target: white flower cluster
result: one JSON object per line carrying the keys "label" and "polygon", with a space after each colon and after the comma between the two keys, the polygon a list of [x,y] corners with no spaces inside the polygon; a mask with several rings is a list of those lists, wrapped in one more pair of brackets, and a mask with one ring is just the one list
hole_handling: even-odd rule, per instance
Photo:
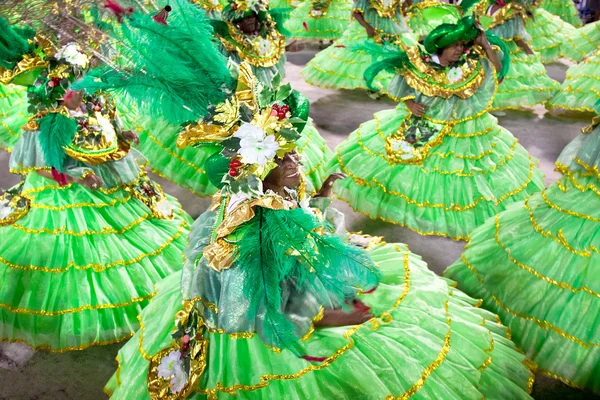
{"label": "white flower cluster", "polygon": [[391,143],[393,151],[398,152],[396,151],[401,151],[402,154],[400,156],[401,159],[406,160],[414,158],[413,151],[413,146],[409,143],[407,141],[401,140],[393,140]]}
{"label": "white flower cluster", "polygon": [[242,162],[248,164],[256,164],[260,166],[265,166],[269,160],[275,158],[277,150],[279,149],[279,144],[275,139],[275,135],[268,135],[260,128],[250,123],[243,123],[234,135],[234,137],[240,138],[240,148],[238,152],[242,158]]}
{"label": "white flower cluster", "polygon": [[158,377],[167,379],[170,378],[170,387],[173,394],[179,393],[184,388],[188,378],[184,368],[184,363],[179,350],[172,350],[167,356],[163,357],[158,367]]}
{"label": "white flower cluster", "polygon": [[453,84],[459,81],[463,78],[463,72],[461,68],[459,67],[453,67],[448,70],[446,74],[448,79],[449,83]]}
{"label": "white flower cluster", "polygon": [[3,199],[0,203],[0,220],[4,220],[8,218],[11,214],[13,210],[9,205],[9,200],[5,199]]}
{"label": "white flower cluster", "polygon": [[55,58],[59,60],[64,60],[70,64],[83,68],[87,66],[89,62],[89,58],[81,51],[76,43],[73,42],[66,45],[62,48],[56,53]]}
{"label": "white flower cluster", "polygon": [[95,112],[95,117],[98,123],[98,125],[107,143],[112,144],[117,143],[117,136],[114,127],[109,119],[105,117],[99,112]]}
{"label": "white flower cluster", "polygon": [[314,16],[322,16],[323,14],[324,13],[320,10],[312,9],[310,12],[311,15]]}
{"label": "white flower cluster", "polygon": [[266,39],[261,37],[259,40],[258,47],[258,51],[260,55],[264,55],[268,54],[271,49],[271,42]]}

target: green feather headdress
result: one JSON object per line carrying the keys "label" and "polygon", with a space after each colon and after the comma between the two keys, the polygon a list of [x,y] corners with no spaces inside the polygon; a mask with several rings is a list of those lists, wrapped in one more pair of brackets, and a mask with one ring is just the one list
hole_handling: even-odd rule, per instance
{"label": "green feather headdress", "polygon": [[150,15],[135,13],[129,17],[110,34],[113,47],[119,49],[121,57],[120,67],[112,65],[96,69],[75,85],[76,89],[85,89],[89,92],[110,91],[120,95],[126,95],[136,102],[138,107],[152,117],[161,117],[172,123],[179,125],[189,121],[196,121],[207,115],[212,104],[224,101],[231,88],[232,81],[225,57],[220,53],[212,41],[213,30],[204,12],[200,7],[185,0],[174,0],[169,3],[172,10],[169,14],[167,25],[156,23]]}
{"label": "green feather headdress", "polygon": [[[431,31],[425,38],[423,42],[422,51],[431,55],[437,54],[443,49],[461,40],[467,42],[466,46],[472,46],[475,39],[481,30],[477,21],[474,16],[466,16],[461,19],[455,24],[441,24]],[[386,70],[393,72],[397,69],[402,69],[410,67],[410,62],[407,54],[403,51],[390,46],[382,47],[377,45],[378,49],[368,43],[361,48],[372,53],[376,53],[382,60],[373,64],[365,71],[364,76],[368,87],[372,90],[378,90],[373,85],[373,81],[381,71]],[[502,69],[496,73],[501,80],[508,71],[510,64],[510,52],[504,41],[499,38],[491,32],[485,32],[489,43],[496,46],[502,51]]]}

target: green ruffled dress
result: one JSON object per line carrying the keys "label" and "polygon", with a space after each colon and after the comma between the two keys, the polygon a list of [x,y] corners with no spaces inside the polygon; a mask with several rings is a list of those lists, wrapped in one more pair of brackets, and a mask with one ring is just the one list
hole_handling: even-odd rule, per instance
{"label": "green ruffled dress", "polygon": [[513,340],[539,367],[540,372],[576,387],[584,387],[600,393],[600,332],[597,328],[597,319],[600,309],[600,281],[596,277],[600,260],[600,211],[600,182],[597,169],[600,164],[600,125],[593,132],[579,136],[564,149],[557,162],[558,170],[563,174],[562,178],[540,193],[535,194],[489,220],[472,234],[471,241],[460,259],[445,271],[444,275],[459,282],[459,287],[467,293],[483,300],[484,307],[499,314],[501,319],[511,329]]}
{"label": "green ruffled dress", "polygon": [[562,84],[559,92],[550,100],[548,104],[550,108],[578,112],[594,113],[594,105],[600,98],[600,49],[593,54],[583,59],[580,63],[569,68],[566,73],[566,79]]}
{"label": "green ruffled dress", "polygon": [[10,85],[0,85],[0,149],[11,152],[21,135],[20,129],[28,120],[28,115],[27,88],[22,86]]}
{"label": "green ruffled dress", "polygon": [[[353,20],[343,35],[330,46],[316,55],[300,73],[309,84],[325,88],[342,89],[366,89],[366,83],[363,76],[369,66],[379,59],[378,55],[357,48],[366,42],[382,44],[374,38],[369,38],[365,30],[357,21]],[[391,17],[381,16],[376,8],[383,8],[384,0],[356,0],[353,11],[362,13],[363,17],[377,32],[381,39],[391,42],[399,40],[407,46],[415,43],[414,36],[406,24],[401,11],[401,1],[392,2],[389,12],[393,13]],[[381,73],[376,81],[375,85],[384,91],[394,75],[387,73]]]}
{"label": "green ruffled dress", "polygon": [[571,0],[541,0],[540,7],[553,14],[559,17],[564,21],[575,27],[579,27],[582,26],[582,22],[580,18],[577,10],[573,1]]}
{"label": "green ruffled dress", "polygon": [[285,23],[286,30],[290,32],[290,39],[301,40],[332,40],[340,38],[348,26],[352,18],[352,12],[353,0],[304,0],[291,14],[290,19]]}
{"label": "green ruffled dress", "polygon": [[547,64],[553,62],[562,57],[561,53],[563,40],[565,39],[566,35],[575,30],[573,26],[556,16],[541,8],[538,8],[533,11],[533,18],[528,18],[525,24],[526,31],[530,35],[531,39],[530,47],[540,55],[543,64]]}
{"label": "green ruffled dress", "polygon": [[531,42],[531,38],[525,29],[525,25],[522,16],[517,14],[499,25],[493,27],[489,30],[504,40],[510,52],[510,68],[503,80],[498,87],[492,110],[519,109],[545,103],[552,98],[560,86],[558,82],[549,77],[539,54],[528,55],[515,43],[514,38],[520,38],[527,42]]}
{"label": "green ruffled dress", "polygon": [[[364,123],[337,147],[332,169],[348,174],[349,178],[336,182],[335,193],[355,210],[374,218],[405,226],[423,235],[437,235],[466,240],[473,229],[512,203],[522,200],[532,193],[543,189],[543,173],[537,168],[537,163],[507,130],[498,125],[497,119],[489,113],[497,86],[494,68],[487,59],[483,58],[477,63],[484,76],[480,86],[464,99],[454,95],[447,98],[424,94],[419,88],[423,86],[425,79],[414,79],[417,68],[404,71],[410,82],[402,75],[396,75],[389,88],[390,93],[401,100],[411,99],[425,105],[425,119],[414,118],[402,103],[396,109],[376,113],[373,120]],[[472,75],[457,85],[470,92],[473,79]],[[442,86],[444,96],[457,84]],[[421,71],[426,77],[429,71]]]}
{"label": "green ruffled dress", "polygon": [[[91,165],[67,156],[63,172],[70,178],[79,179],[92,171],[103,180],[103,186],[93,191],[78,183],[71,183],[61,186],[54,180],[39,175],[36,171],[50,171],[40,146],[38,130],[26,130],[16,146],[10,160],[11,171],[23,174],[23,181],[0,198],[0,306],[0,341],[24,342],[35,348],[59,352],[84,349],[90,346],[108,344],[129,338],[138,327],[137,316],[156,294],[155,284],[181,268],[183,250],[191,221],[174,198],[165,195],[158,185],[148,180],[142,170],[145,160],[140,153],[132,149],[122,158]],[[80,155],[91,155],[74,141],[68,148]]]}
{"label": "green ruffled dress", "polygon": [[563,41],[562,50],[562,56],[575,62],[581,61],[586,56],[600,48],[600,21],[596,21],[574,30],[568,33]]}
{"label": "green ruffled dress", "polygon": [[358,295],[375,317],[362,325],[319,328],[314,329],[312,322],[318,319],[323,309],[308,293],[293,290],[294,285],[287,284],[282,300],[282,310],[296,328],[296,337],[302,337],[300,357],[288,350],[269,347],[261,338],[265,330],[257,317],[257,324],[245,314],[235,315],[240,303],[246,310],[249,299],[244,296],[249,288],[240,264],[218,273],[211,269],[202,253],[214,224],[215,212],[208,211],[195,222],[190,238],[183,274],[175,274],[159,284],[159,295],[141,315],[142,328],[118,353],[119,368],[105,388],[111,399],[143,400],[151,398],[148,387],[150,360],[173,343],[172,335],[177,312],[183,311],[184,316],[194,307],[210,328],[202,331],[204,339],[208,340],[205,349],[205,367],[191,393],[178,396],[164,395],[160,398],[225,399],[235,396],[240,399],[368,399],[399,398],[460,400],[473,399],[528,399],[533,379],[524,359],[508,338],[508,333],[493,314],[479,308],[477,301],[452,288],[452,282],[445,281],[427,269],[426,264],[403,244],[371,243],[366,254],[378,267],[381,276],[379,286],[371,293]]}

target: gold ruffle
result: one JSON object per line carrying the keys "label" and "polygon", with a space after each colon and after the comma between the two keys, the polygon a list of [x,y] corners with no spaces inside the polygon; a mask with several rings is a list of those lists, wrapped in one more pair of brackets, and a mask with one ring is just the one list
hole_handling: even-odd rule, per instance
{"label": "gold ruffle", "polygon": [[229,39],[217,35],[226,50],[237,53],[243,61],[246,61],[254,67],[262,67],[266,68],[274,66],[279,62],[285,51],[286,43],[286,38],[280,34],[273,28],[266,39],[270,42],[272,48],[269,54],[265,55],[260,55],[251,42],[247,41],[247,36],[240,32],[233,23],[227,22],[229,33],[231,38]]}
{"label": "gold ruffle", "polygon": [[393,18],[399,10],[400,5],[402,2],[402,0],[392,0],[389,5],[385,5],[383,1],[379,0],[370,0],[369,3],[370,7],[374,9],[380,17],[387,18]]}
{"label": "gold ruffle", "polygon": [[[4,219],[0,220],[0,226],[11,225],[24,216],[28,213],[30,206],[30,200],[26,198],[19,195],[15,195],[10,201],[8,206],[13,207],[14,209],[8,217]],[[19,200],[25,201],[26,205],[22,208],[15,208]],[[4,200],[6,193],[0,196],[0,200]]]}
{"label": "gold ruffle", "polygon": [[214,232],[215,238],[212,243],[205,247],[203,251],[203,256],[207,261],[209,266],[218,272],[230,268],[233,262],[233,254],[234,246],[225,239],[230,234],[240,225],[251,220],[255,216],[254,207],[261,207],[276,210],[281,210],[285,208],[282,197],[276,196],[264,196],[259,198],[243,202],[230,211]]}
{"label": "gold ruffle", "polygon": [[410,127],[408,121],[408,117],[403,120],[401,125],[397,131],[385,139],[385,148],[387,155],[387,159],[392,162],[400,164],[420,164],[429,156],[429,150],[439,145],[443,140],[446,134],[452,130],[452,125],[443,126],[437,136],[432,140],[428,142],[423,146],[419,147],[414,147],[415,153],[413,158],[409,159],[402,159],[398,151],[393,149],[393,141],[404,140],[406,130]]}
{"label": "gold ruffle", "polygon": [[29,120],[26,124],[21,127],[22,130],[27,131],[32,131],[39,130],[39,124],[37,120],[49,114],[58,113],[70,118],[70,113],[66,107],[63,106],[58,108],[50,110],[45,110],[41,111],[31,118]]}
{"label": "gold ruffle", "polygon": [[591,124],[581,129],[582,134],[588,134],[592,132],[596,127],[596,126],[600,125],[600,116],[597,116],[593,118]]}
{"label": "gold ruffle", "polygon": [[[505,6],[501,7],[493,16],[490,16],[494,19],[486,29],[491,29],[499,25],[503,24],[507,21],[520,15],[525,19],[527,18],[527,13],[524,7],[514,2],[508,2]],[[486,2],[481,2],[484,4]]]}
{"label": "gold ruffle", "polygon": [[479,60],[468,60],[461,68],[463,72],[463,78],[462,82],[467,82],[457,87],[448,87],[449,83],[445,71],[439,71],[428,65],[421,59],[420,52],[417,47],[411,47],[406,50],[409,59],[416,69],[428,78],[423,78],[419,76],[409,68],[399,71],[404,77],[408,85],[429,97],[441,97],[447,99],[454,95],[466,99],[474,95],[485,79],[485,74]]}
{"label": "gold ruffle", "polygon": [[74,159],[90,165],[99,165],[111,161],[116,161],[125,157],[129,152],[130,148],[130,144],[123,141],[119,141],[117,146],[111,149],[98,151],[84,151],[72,145],[64,146],[63,148],[68,156]]}

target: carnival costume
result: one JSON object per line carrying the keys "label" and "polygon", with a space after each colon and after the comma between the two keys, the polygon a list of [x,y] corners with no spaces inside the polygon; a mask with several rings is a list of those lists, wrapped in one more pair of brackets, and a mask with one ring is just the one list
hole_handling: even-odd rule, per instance
{"label": "carnival costume", "polygon": [[[169,35],[182,34],[199,42],[203,52],[197,54],[208,62],[187,59],[187,51],[184,47],[174,55],[170,43],[164,43],[166,49],[159,46],[156,52],[148,53],[140,49],[146,57],[173,66],[174,70],[191,64],[190,75],[196,81],[189,83],[199,91],[188,95],[202,99],[207,98],[216,105],[223,99],[222,76],[230,74],[226,69],[226,62],[248,62],[263,85],[276,88],[281,85],[281,74],[285,60],[285,38],[276,31],[263,3],[256,3],[254,11],[245,9],[232,3],[223,10],[223,21],[210,21],[216,28],[215,37],[219,39],[220,50],[227,58],[221,56],[206,38],[212,36],[213,30],[207,23],[201,11],[182,0],[170,2],[173,11],[169,15],[168,24],[159,27]],[[168,112],[148,114],[138,109],[135,104],[125,98],[123,104],[125,109],[138,111],[128,113],[123,122],[127,128],[140,132],[140,143],[138,147],[148,158],[153,172],[200,196],[208,196],[214,194],[217,189],[210,182],[202,165],[217,150],[212,146],[208,145],[201,148],[183,148],[177,145],[177,133],[183,130],[181,124],[184,120],[169,120]],[[303,172],[314,187],[320,187],[326,167],[326,162],[330,157],[331,151],[310,120],[303,130],[298,149],[305,167]],[[251,42],[247,42],[242,33],[232,22],[253,11],[261,14],[268,33],[266,39],[259,35]],[[275,52],[263,59],[254,52],[258,47],[254,45],[262,41]],[[196,64],[203,73],[199,74],[192,69]],[[190,29],[187,20],[193,21],[192,31],[184,33]],[[129,48],[137,48],[139,43],[130,43]],[[304,106],[308,112],[309,103],[304,101]],[[289,90],[289,85],[282,90]]]}
{"label": "carnival costume", "polygon": [[483,299],[484,307],[499,314],[502,321],[510,327],[514,341],[539,367],[540,372],[576,387],[584,387],[600,393],[600,334],[596,320],[600,306],[600,289],[596,275],[599,262],[600,183],[598,173],[600,146],[600,128],[597,117],[591,127],[587,128],[563,150],[556,164],[563,177],[542,192],[533,195],[487,221],[471,235],[471,241],[459,260],[446,270],[444,275],[458,281],[459,287],[471,295]]}
{"label": "carnival costume", "polygon": [[[402,43],[406,45],[415,43],[415,37],[407,26],[402,13],[402,4],[400,0],[394,0],[388,3],[383,0],[357,0],[354,4],[353,12],[361,14],[365,21],[374,29],[375,35],[371,39],[365,29],[355,18],[351,23],[340,39],[336,40],[333,45],[318,53],[301,72],[302,76],[309,84],[325,88],[342,89],[367,89],[363,76],[368,66],[380,58],[374,51],[368,52],[359,48],[365,43],[378,44],[373,48],[382,47],[383,43]],[[384,92],[393,75],[389,73],[382,73],[374,86]]]}
{"label": "carnival costume", "polygon": [[519,109],[525,107],[531,107],[537,104],[543,104],[553,97],[559,87],[559,83],[550,78],[542,62],[539,53],[527,54],[524,48],[531,39],[525,28],[524,20],[527,16],[527,9],[516,1],[508,2],[493,12],[493,6],[503,4],[495,0],[481,1],[475,8],[476,12],[486,13],[486,18],[482,18],[482,25],[504,40],[510,53],[510,69],[499,86],[492,106],[492,110]]}
{"label": "carnival costume", "polygon": [[[140,153],[130,148],[129,139],[121,129],[112,103],[100,96],[84,95],[82,101],[69,100],[79,94],[67,91],[72,81],[79,76],[90,60],[73,42],[58,51],[45,39],[34,36],[30,29],[3,30],[3,38],[13,51],[0,57],[4,60],[13,60],[12,68],[0,70],[1,75],[12,75],[12,82],[29,83],[28,100],[36,113],[25,126],[10,158],[11,172],[23,175],[21,183],[6,191],[0,199],[0,277],[0,340],[26,343],[34,348],[60,352],[116,342],[131,336],[138,326],[137,316],[155,294],[155,284],[180,268],[187,235],[189,218],[174,199],[164,194],[160,187],[147,178],[143,169],[146,161]],[[60,101],[76,103],[70,108],[60,105]]]}
{"label": "carnival costume", "polygon": [[596,21],[588,24],[582,27],[569,32],[567,34],[563,41],[561,49],[562,56],[575,62],[581,61],[584,57],[589,55],[600,48],[600,21]]}
{"label": "carnival costume", "polygon": [[353,0],[304,0],[291,14],[289,19],[285,24],[286,30],[290,32],[290,38],[298,40],[334,40],[340,38],[348,26],[352,18]]}
{"label": "carnival costume", "polygon": [[[426,37],[424,47],[412,47],[371,68],[375,74],[380,67],[390,66],[398,73],[390,85],[389,92],[401,101],[410,100],[423,104],[425,111],[423,118],[414,117],[402,103],[394,110],[377,112],[374,119],[363,124],[338,146],[332,168],[348,174],[349,178],[336,183],[335,193],[357,210],[372,217],[405,226],[422,234],[448,236],[455,239],[467,239],[470,232],[488,218],[515,202],[543,188],[543,176],[536,162],[507,130],[499,126],[496,119],[488,112],[494,99],[497,83],[496,71],[479,47],[471,44],[479,31],[474,26],[474,20],[468,16],[456,24],[442,24]],[[465,52],[459,61],[447,67],[441,66],[437,60],[438,51],[460,40],[467,41]]]}
{"label": "carnival costume", "polygon": [[[427,270],[426,265],[403,244],[385,244],[381,239],[346,233],[340,223],[340,213],[328,207],[329,199],[305,197],[302,188],[291,184],[276,192],[266,188],[271,174],[282,176],[293,171],[294,128],[286,117],[279,118],[277,110],[283,105],[263,91],[244,101],[253,110],[252,121],[233,120],[229,136],[219,143],[223,150],[204,166],[216,184],[221,186],[210,210],[198,218],[189,237],[184,274],[164,280],[153,308],[141,315],[142,329],[118,354],[119,369],[105,388],[113,399],[213,399],[234,396],[244,399],[304,398],[345,399],[399,397],[459,399],[501,398],[527,399],[532,380],[523,358],[506,337],[507,332],[490,313],[472,306],[477,302],[450,287],[448,283]],[[367,309],[374,316],[363,324],[322,328],[316,323],[331,312],[348,312]],[[285,146],[257,158],[245,148],[247,139],[259,134]],[[254,88],[242,66],[237,86]]]}
{"label": "carnival costume", "polygon": [[562,57],[562,44],[568,34],[576,29],[573,26],[540,7],[536,7],[532,12],[532,16],[525,21],[525,28],[531,39],[531,48],[540,55],[542,64],[547,64],[555,61]]}
{"label": "carnival costume", "polygon": [[550,100],[548,105],[552,109],[565,110],[571,112],[579,112],[594,113],[594,105],[600,98],[600,49],[583,59],[580,63],[569,68],[566,73],[566,78],[557,94]]}
{"label": "carnival costume", "polygon": [[577,10],[573,1],[571,0],[540,0],[540,7],[544,9],[550,13],[555,15],[559,17],[564,21],[569,24],[575,27],[581,27],[582,23]]}

